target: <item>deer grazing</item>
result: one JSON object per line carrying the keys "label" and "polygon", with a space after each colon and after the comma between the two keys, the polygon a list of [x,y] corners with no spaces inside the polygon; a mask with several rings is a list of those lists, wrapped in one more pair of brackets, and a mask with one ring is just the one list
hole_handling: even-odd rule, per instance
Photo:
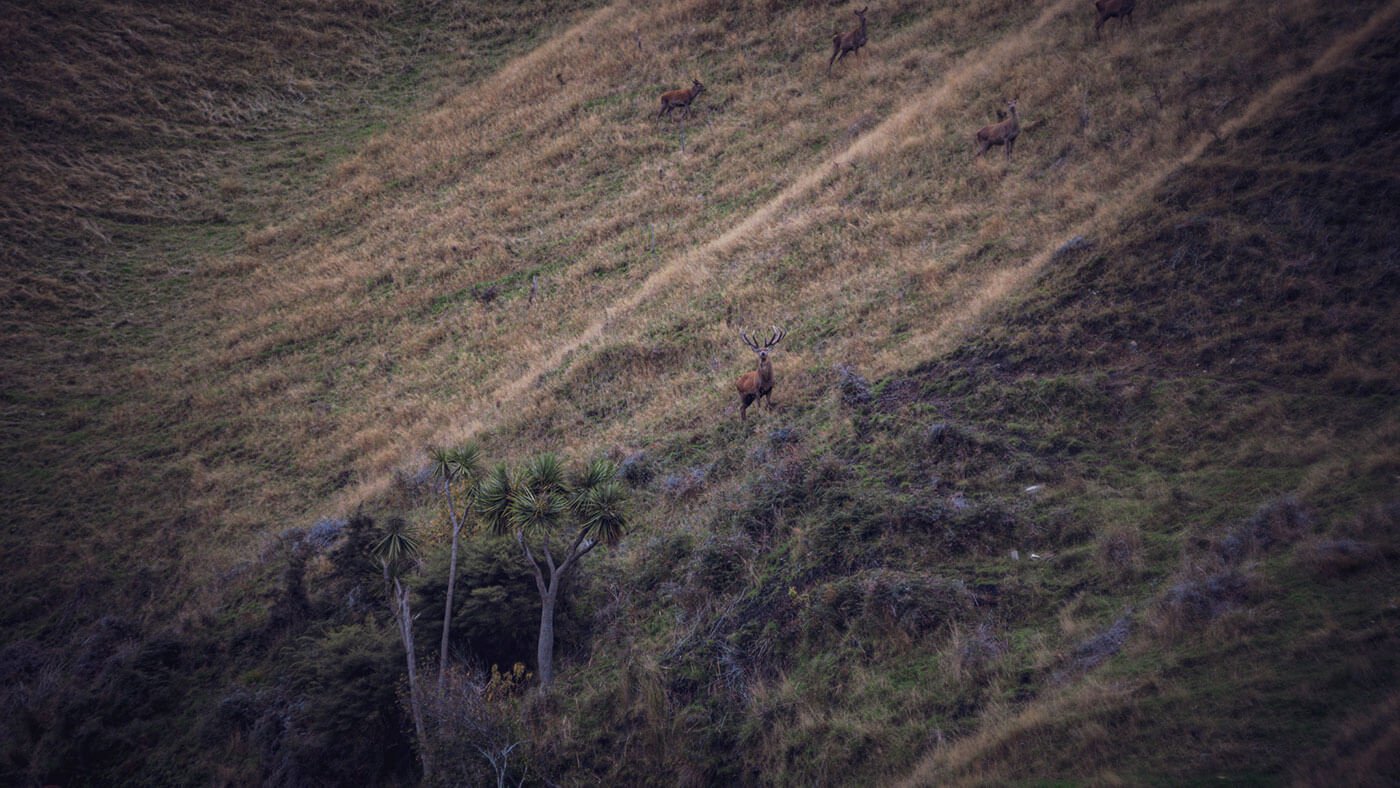
{"label": "deer grazing", "polygon": [[771,410],[771,393],[774,383],[773,371],[769,352],[785,337],[785,331],[773,325],[771,335],[762,346],[744,332],[740,332],[742,339],[758,356],[757,368],[740,376],[736,382],[736,386],[741,398],[741,421],[746,420],[746,409],[756,401],[762,398],[767,398],[767,408]]}
{"label": "deer grazing", "polygon": [[1020,132],[1020,128],[1016,98],[1008,102],[1008,117],[1000,122],[985,126],[976,133],[975,138],[978,149],[975,158],[982,156],[993,145],[1004,145],[1007,159],[1011,157],[1015,142]]}
{"label": "deer grazing", "polygon": [[866,15],[867,7],[853,13],[859,18],[859,26],[849,31],[836,33],[833,38],[833,52],[828,65],[828,76],[831,71],[832,65],[849,53],[858,54],[858,50],[867,43],[867,30]]}
{"label": "deer grazing", "polygon": [[1094,27],[1096,39],[1100,38],[1101,30],[1108,20],[1115,17],[1120,19],[1120,27],[1123,22],[1131,22],[1131,16],[1135,8],[1135,0],[1095,0],[1095,6],[1097,13],[1097,19]]}
{"label": "deer grazing", "polygon": [[705,88],[699,81],[693,79],[693,84],[691,88],[674,90],[663,93],[660,98],[661,108],[657,118],[667,114],[676,107],[684,107],[683,117],[688,117],[691,111],[691,105],[694,99],[704,92]]}

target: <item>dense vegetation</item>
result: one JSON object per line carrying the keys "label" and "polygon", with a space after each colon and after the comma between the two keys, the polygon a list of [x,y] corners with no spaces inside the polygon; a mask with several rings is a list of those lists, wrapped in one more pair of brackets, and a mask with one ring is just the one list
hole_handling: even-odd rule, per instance
{"label": "dense vegetation", "polygon": [[[3,366],[5,554],[0,773],[13,783],[414,783],[494,783],[498,777],[573,784],[1149,782],[1386,783],[1400,753],[1400,451],[1400,118],[1399,4],[1140,2],[1135,23],[1093,42],[1093,12],[1074,1],[1011,7],[975,0],[871,6],[868,45],[825,74],[832,30],[852,21],[846,6],[705,1],[595,5],[328,2],[215,4],[204,11],[114,0],[99,7],[6,8],[5,137]],[[467,442],[514,465],[545,452],[615,462],[629,502],[627,536],[581,563],[559,598],[553,689],[533,691],[540,594],[516,543],[470,519],[459,550],[449,671],[435,684],[451,540],[448,508],[424,447]],[[389,524],[420,539],[423,559],[406,572],[424,686],[422,738],[410,720],[403,648],[375,550]],[[753,363],[737,332],[773,324],[789,332],[774,355],[776,407],[739,418],[733,380]],[[1014,157],[972,161],[974,132],[1015,96],[1023,122]],[[692,118],[655,120],[657,94],[702,79]]]}

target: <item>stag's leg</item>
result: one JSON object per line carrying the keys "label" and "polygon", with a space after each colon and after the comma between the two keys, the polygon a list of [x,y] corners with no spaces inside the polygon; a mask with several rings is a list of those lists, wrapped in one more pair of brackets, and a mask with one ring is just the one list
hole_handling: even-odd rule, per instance
{"label": "stag's leg", "polygon": [[1006,159],[1010,160],[1015,142],[1015,138],[1007,140],[1005,144],[1006,152]]}
{"label": "stag's leg", "polygon": [[741,397],[741,421],[746,420],[746,412],[748,407],[753,403],[755,396],[751,394],[743,394]]}

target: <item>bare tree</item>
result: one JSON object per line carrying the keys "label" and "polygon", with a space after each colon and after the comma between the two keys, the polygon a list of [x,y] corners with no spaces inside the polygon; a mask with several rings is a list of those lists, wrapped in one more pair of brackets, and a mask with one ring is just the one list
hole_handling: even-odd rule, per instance
{"label": "bare tree", "polygon": [[[511,776],[512,760],[528,742],[521,734],[518,722],[513,718],[511,704],[516,692],[530,678],[523,665],[517,664],[514,670],[500,673],[494,667],[489,677],[482,671],[453,666],[447,672],[439,690],[425,699],[424,711],[428,721],[429,743],[440,781],[447,784],[484,784],[483,763],[497,788],[504,788]],[[524,784],[526,775],[522,758],[517,784]]]}

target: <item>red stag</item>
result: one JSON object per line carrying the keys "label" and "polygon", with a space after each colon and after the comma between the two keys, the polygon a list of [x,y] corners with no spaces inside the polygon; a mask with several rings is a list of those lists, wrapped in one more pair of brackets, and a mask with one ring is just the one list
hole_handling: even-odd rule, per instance
{"label": "red stag", "polygon": [[843,33],[838,32],[833,38],[833,52],[828,65],[828,76],[831,71],[832,65],[849,53],[858,54],[858,50],[867,43],[867,27],[865,14],[869,6],[854,12],[860,22],[859,27]]}
{"label": "red stag", "polygon": [[771,393],[774,383],[773,369],[770,359],[770,351],[785,337],[785,332],[774,325],[770,338],[761,346],[741,330],[740,334],[744,341],[758,356],[757,368],[740,376],[735,384],[741,397],[741,421],[746,420],[746,409],[756,401],[766,397],[767,407],[771,410]]}
{"label": "red stag", "polygon": [[661,108],[657,118],[667,114],[676,107],[684,107],[683,117],[688,117],[691,111],[691,102],[706,89],[698,80],[694,80],[691,88],[674,90],[663,93],[660,98]]}
{"label": "red stag", "polygon": [[1020,126],[1017,111],[1017,102],[1015,98],[1008,102],[1008,117],[1001,122],[985,126],[977,132],[975,138],[978,149],[975,158],[982,156],[992,145],[1004,145],[1007,159],[1011,157],[1015,142],[1020,132]]}
{"label": "red stag", "polygon": [[1100,38],[1101,31],[1107,20],[1115,17],[1120,19],[1120,27],[1122,22],[1131,22],[1131,16],[1135,8],[1135,0],[1095,0],[1095,6],[1097,13],[1097,19],[1094,27],[1096,39]]}

